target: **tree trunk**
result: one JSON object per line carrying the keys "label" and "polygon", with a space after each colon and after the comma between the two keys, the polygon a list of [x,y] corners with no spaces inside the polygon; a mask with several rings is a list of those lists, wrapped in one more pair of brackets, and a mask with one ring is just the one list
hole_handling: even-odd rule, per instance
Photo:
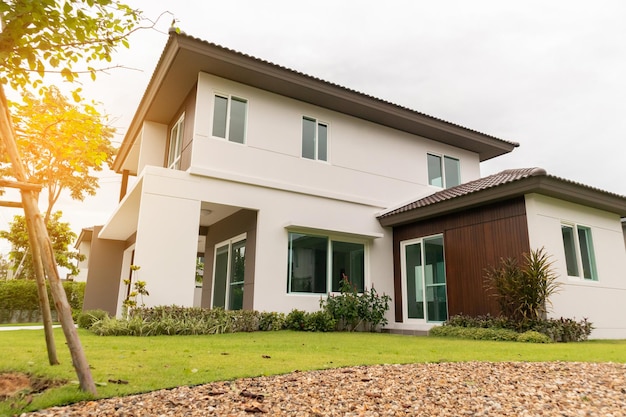
{"label": "tree trunk", "polygon": [[[59,276],[50,240],[35,198],[33,191],[21,188],[21,192],[27,224],[33,226],[36,242],[30,242],[32,246],[38,246],[40,250],[41,262],[48,278],[57,313],[64,333],[81,389],[95,395],[97,391],[81,344],[71,314],[71,310]],[[19,157],[14,131],[3,87],[0,83],[0,136],[5,146],[5,150],[10,160],[15,178],[19,181],[26,182],[27,180],[25,169]]]}
{"label": "tree trunk", "polygon": [[59,365],[54,339],[50,306],[46,288],[44,271],[41,259],[41,255],[35,231],[35,227],[31,222],[28,216],[26,216],[26,222],[29,235],[29,242],[32,254],[33,264],[37,285],[38,296],[42,317],[45,337],[49,361],[50,365]]}

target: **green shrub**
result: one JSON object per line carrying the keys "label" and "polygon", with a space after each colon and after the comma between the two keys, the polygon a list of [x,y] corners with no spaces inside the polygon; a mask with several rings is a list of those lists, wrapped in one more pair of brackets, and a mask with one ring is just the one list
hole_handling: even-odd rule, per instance
{"label": "green shrub", "polygon": [[336,322],[334,318],[324,310],[314,312],[305,314],[305,323],[304,330],[308,331],[317,332],[329,332],[335,330]]}
{"label": "green shrub", "polygon": [[559,319],[550,319],[536,320],[529,325],[530,329],[541,333],[549,337],[552,341],[559,342],[575,342],[587,340],[593,329],[593,325],[585,318],[578,322],[573,319],[560,317]]}
{"label": "green shrub", "polygon": [[467,339],[480,340],[509,341],[516,341],[518,337],[518,333],[512,330],[506,329],[485,328],[471,327],[443,326],[436,326],[429,330],[429,335],[433,336],[448,337],[454,337]]}
{"label": "green shrub", "polygon": [[251,310],[230,310],[227,315],[229,316],[231,322],[230,331],[233,332],[251,332],[259,330],[259,313],[255,311]]}
{"label": "green shrub", "polygon": [[90,329],[94,323],[103,319],[106,317],[109,317],[108,312],[98,309],[96,310],[90,310],[83,312],[79,313],[76,319],[76,324],[81,328],[86,329]]}
{"label": "green shrub", "polygon": [[386,295],[379,296],[374,288],[361,294],[347,281],[342,281],[340,288],[340,295],[329,294],[326,299],[320,299],[320,308],[333,318],[336,323],[336,329],[341,331],[345,330],[350,331],[354,331],[361,326],[366,330],[375,331],[388,323],[385,314],[389,308],[390,297]]}
{"label": "green shrub", "polygon": [[289,313],[287,314],[285,322],[285,328],[292,330],[302,331],[306,329],[306,317],[307,313],[305,311],[294,309]]}
{"label": "green shrub", "polygon": [[443,325],[450,326],[465,327],[488,328],[516,329],[515,323],[503,316],[492,316],[488,314],[484,315],[474,316],[459,314],[450,317]]}
{"label": "green shrub", "polygon": [[585,319],[578,322],[572,319],[567,319],[563,318],[557,319],[538,319],[525,321],[522,323],[517,323],[505,317],[501,316],[496,317],[487,315],[473,317],[461,314],[450,317],[447,321],[443,323],[442,327],[506,329],[514,330],[521,334],[529,332],[537,332],[547,337],[550,341],[561,342],[570,342],[587,340],[594,326]]}
{"label": "green shrub", "polygon": [[[0,281],[0,322],[8,322],[15,317],[17,312],[22,312],[20,319],[24,321],[37,321],[41,320],[37,284],[34,280],[17,279]],[[65,291],[73,316],[76,317],[82,310],[84,296],[85,282],[80,282],[66,281],[62,284]],[[50,291],[48,281],[46,283],[51,310],[55,311]]]}
{"label": "green shrub", "polygon": [[518,335],[517,340],[518,342],[537,343],[551,343],[552,339],[546,335],[533,330],[530,330],[525,332]]}
{"label": "green shrub", "polygon": [[286,317],[284,313],[270,312],[259,312],[259,330],[264,331],[274,331],[281,330],[285,328]]}

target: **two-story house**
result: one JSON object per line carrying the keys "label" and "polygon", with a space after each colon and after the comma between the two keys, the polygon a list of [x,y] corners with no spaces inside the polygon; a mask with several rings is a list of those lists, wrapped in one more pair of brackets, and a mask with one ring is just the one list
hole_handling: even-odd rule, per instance
{"label": "two-story house", "polygon": [[[406,241],[423,243],[424,265],[410,264],[413,284],[406,285],[407,265],[398,260],[407,243],[394,238],[394,228],[425,219],[405,215],[420,210],[403,204],[480,179],[480,162],[512,151],[518,144],[481,133],[186,35],[172,32],[114,162],[114,169],[123,176],[120,204],[105,225],[93,228],[84,308],[103,308],[117,315],[130,289],[125,279],[146,281],[150,296],[144,299],[146,305],[177,305],[288,312],[293,309],[317,310],[320,297],[337,290],[343,275],[360,289],[375,287],[378,292],[392,295],[394,306],[388,316],[390,329],[413,331],[426,330],[462,307],[463,289],[446,289],[449,262],[458,265],[445,248],[447,233],[442,227],[408,236]],[[617,208],[610,217],[621,231],[620,216],[626,215],[626,199],[615,195]],[[619,264],[625,266],[626,253],[622,242]],[[205,265],[197,283],[199,258]],[[622,279],[620,297],[624,297],[626,287]],[[528,248],[529,244],[512,246],[515,250]],[[141,267],[133,273],[130,265]]]}

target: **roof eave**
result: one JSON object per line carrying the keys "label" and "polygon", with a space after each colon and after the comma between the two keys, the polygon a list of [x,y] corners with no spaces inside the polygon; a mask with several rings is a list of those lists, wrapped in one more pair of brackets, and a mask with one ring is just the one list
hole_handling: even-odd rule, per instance
{"label": "roof eave", "polygon": [[[153,117],[154,121],[167,124],[166,118],[173,110],[163,110],[178,107],[171,96],[161,91],[165,83],[181,82],[175,90],[181,94],[176,100],[182,100],[197,80],[197,73],[202,71],[288,97],[330,109],[392,128],[441,142],[477,153],[481,162],[510,152],[519,144],[474,131],[356,91],[207,42],[182,34],[171,33],[168,41],[129,127],[113,165],[115,171],[120,172],[146,117]],[[181,81],[176,79],[183,75],[189,79]]]}
{"label": "roof eave", "polygon": [[615,213],[622,217],[626,216],[626,199],[621,196],[549,176],[533,176],[519,180],[436,203],[387,216],[380,216],[379,221],[383,227],[393,227],[457,212],[480,206],[529,194],[535,193],[610,212]]}

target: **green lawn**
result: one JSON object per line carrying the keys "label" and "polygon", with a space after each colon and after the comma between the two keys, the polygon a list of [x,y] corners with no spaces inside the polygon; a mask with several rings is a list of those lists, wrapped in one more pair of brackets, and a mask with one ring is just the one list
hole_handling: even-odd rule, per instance
{"label": "green lawn", "polygon": [[[227,380],[243,377],[285,373],[297,370],[307,370],[370,364],[452,361],[562,361],[626,362],[626,341],[595,341],[565,344],[530,344],[511,342],[476,341],[366,333],[313,333],[284,331],[228,334],[203,336],[101,337],[79,329],[79,333],[101,397],[109,397],[183,385],[193,385],[219,380]],[[0,332],[0,343],[3,353],[0,357],[0,371],[22,371],[41,376],[76,380],[61,330],[55,329],[57,347],[61,366],[48,366],[43,331],[25,330]],[[75,383],[50,390],[36,397],[26,411],[87,399]],[[0,415],[10,415],[24,410],[10,410],[10,401],[0,402]],[[108,380],[125,380],[128,384],[113,384]]]}

